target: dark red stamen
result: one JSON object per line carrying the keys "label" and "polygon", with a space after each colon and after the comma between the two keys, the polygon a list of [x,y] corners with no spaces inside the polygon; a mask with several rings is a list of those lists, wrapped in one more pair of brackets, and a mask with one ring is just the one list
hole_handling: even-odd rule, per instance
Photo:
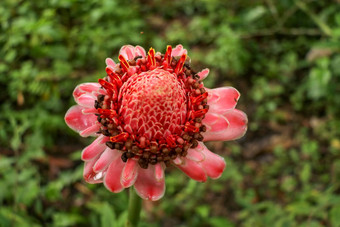
{"label": "dark red stamen", "polygon": [[200,109],[202,110],[198,110],[196,111],[191,113],[191,117],[194,118],[192,119],[200,117],[204,115],[208,112],[208,109]]}
{"label": "dark red stamen", "polygon": [[208,93],[206,92],[198,96],[193,98],[192,101],[192,103],[197,104],[195,103],[200,103],[201,102],[208,97]]}
{"label": "dark red stamen", "polygon": [[98,112],[102,115],[109,117],[116,116],[117,114],[115,110],[108,109],[104,109],[98,108]]}
{"label": "dark red stamen", "polygon": [[156,66],[155,51],[153,48],[150,48],[148,54],[148,62],[149,66],[153,66],[154,67]]}
{"label": "dark red stamen", "polygon": [[119,89],[122,85],[122,82],[119,76],[113,71],[112,70],[110,67],[106,67],[106,72],[107,74],[110,78],[112,82],[115,82]]}
{"label": "dark red stamen", "polygon": [[199,128],[196,127],[192,125],[188,122],[187,122],[184,127],[184,131],[187,132],[199,132]]}
{"label": "dark red stamen", "polygon": [[114,136],[110,137],[110,141],[115,143],[118,142],[124,142],[128,139],[129,135],[128,133],[124,132],[121,133],[121,134]]}
{"label": "dark red stamen", "polygon": [[166,141],[169,146],[171,147],[175,147],[176,145],[176,140],[174,136],[173,135],[169,135],[171,136],[166,137]]}
{"label": "dark red stamen", "polygon": [[177,63],[175,70],[175,73],[178,74],[182,72],[183,68],[187,55],[185,54],[183,54]]}
{"label": "dark red stamen", "polygon": [[166,62],[168,66],[170,66],[172,58],[171,54],[172,52],[172,47],[169,45],[168,44],[166,52],[164,56],[164,62]]}
{"label": "dark red stamen", "polygon": [[118,58],[120,62],[120,64],[124,72],[127,72],[129,68],[129,64],[126,59],[125,59],[123,55],[119,55]]}

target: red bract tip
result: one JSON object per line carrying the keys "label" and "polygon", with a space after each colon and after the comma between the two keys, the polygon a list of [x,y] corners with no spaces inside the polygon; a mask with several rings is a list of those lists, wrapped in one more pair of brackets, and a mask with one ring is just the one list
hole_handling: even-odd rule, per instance
{"label": "red bract tip", "polygon": [[153,48],[150,48],[148,54],[148,62],[149,66],[153,66],[154,67],[156,66],[155,51]]}
{"label": "red bract tip", "polygon": [[111,81],[112,82],[116,83],[116,84],[118,87],[119,89],[122,85],[122,82],[120,78],[111,68],[112,67],[106,67],[106,72],[109,77],[110,77]]}
{"label": "red bract tip", "polygon": [[175,73],[178,74],[182,72],[183,68],[183,66],[185,62],[187,55],[185,54],[183,54],[179,60],[177,64],[175,69]]}
{"label": "red bract tip", "polygon": [[124,57],[123,55],[119,55],[118,58],[120,62],[121,68],[122,66],[123,71],[128,72],[129,67],[129,63],[127,61]]}
{"label": "red bract tip", "polygon": [[103,79],[99,79],[98,81],[101,86],[106,89],[107,92],[112,95],[113,92],[115,92],[116,94],[117,90],[117,89],[115,85],[111,83],[110,83]]}
{"label": "red bract tip", "polygon": [[172,46],[170,45],[168,45],[167,48],[166,52],[164,56],[164,62],[166,62],[168,66],[170,65],[172,58],[171,54],[172,50]]}

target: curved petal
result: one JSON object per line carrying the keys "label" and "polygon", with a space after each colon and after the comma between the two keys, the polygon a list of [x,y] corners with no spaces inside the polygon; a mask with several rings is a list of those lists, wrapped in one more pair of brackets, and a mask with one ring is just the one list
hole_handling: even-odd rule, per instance
{"label": "curved petal", "polygon": [[106,58],[105,62],[107,66],[110,66],[114,68],[116,65],[114,61],[110,58]]}
{"label": "curved petal", "polygon": [[93,108],[95,103],[96,98],[93,95],[89,94],[85,94],[87,93],[80,95],[76,100],[77,104],[86,108]]}
{"label": "curved petal", "polygon": [[125,45],[122,47],[121,48],[119,52],[120,55],[123,55],[126,60],[130,60],[134,58],[135,56],[135,48],[131,45]]}
{"label": "curved petal", "polygon": [[155,177],[157,181],[162,181],[164,178],[164,164],[157,163],[155,166]]}
{"label": "curved petal", "polygon": [[[207,131],[203,134],[204,138],[204,141],[209,141],[218,140],[225,141],[238,139],[244,135],[247,129],[247,124],[248,120],[245,113],[236,109],[234,109],[222,115],[220,114],[212,114],[208,112],[205,119],[202,121],[207,127]],[[225,121],[229,123],[229,127],[220,127]]]}
{"label": "curved petal", "polygon": [[136,56],[140,56],[145,57],[146,56],[146,52],[144,48],[140,46],[137,45],[135,48],[135,54]]}
{"label": "curved petal", "polygon": [[182,56],[183,54],[187,54],[187,50],[183,48],[184,47],[180,44],[178,45],[173,49],[172,48],[172,52],[171,55],[174,56]]}
{"label": "curved petal", "polygon": [[92,159],[104,151],[106,147],[105,142],[108,141],[108,137],[103,136],[105,135],[101,135],[93,141],[90,145],[84,148],[81,155],[81,159],[85,161],[88,161]]}
{"label": "curved petal", "polygon": [[118,157],[118,159],[121,155],[121,154],[118,150],[114,149],[106,148],[102,153],[96,162],[93,167],[94,172],[100,172],[105,170],[111,163],[114,160]]}
{"label": "curved petal", "polygon": [[81,95],[86,94],[91,94],[93,92],[97,92],[101,86],[99,83],[84,83],[79,85],[74,89],[73,94],[74,99],[77,101],[77,100]]}
{"label": "curved petal", "polygon": [[207,174],[210,178],[215,179],[219,178],[222,174],[225,168],[226,164],[224,158],[212,152],[201,142],[199,142],[199,148],[202,149],[202,153],[204,154],[205,158],[201,164]]}
{"label": "curved petal", "polygon": [[96,125],[97,121],[97,119],[95,115],[85,115],[82,113],[83,107],[79,106],[80,105],[75,105],[70,108],[65,115],[65,117],[64,119],[67,125],[73,130],[77,132],[82,132]]}
{"label": "curved petal", "polygon": [[94,136],[98,136],[97,132],[99,131],[101,126],[100,125],[100,124],[96,122],[95,124],[85,129],[78,134],[83,137]]}
{"label": "curved petal", "polygon": [[156,179],[155,174],[155,166],[149,164],[149,168],[145,169],[138,167],[139,168],[138,172],[138,176],[134,186],[138,195],[142,198],[148,200],[154,201],[158,200],[163,197],[163,196],[165,192],[165,183],[164,178],[161,180]]}
{"label": "curved petal", "polygon": [[202,151],[202,148],[198,146],[199,147],[188,149],[188,154],[187,152],[186,158],[190,159],[191,160],[196,162],[200,162],[204,160],[205,159],[204,154],[200,151]]}
{"label": "curved petal", "polygon": [[122,185],[126,188],[132,186],[135,182],[137,178],[138,174],[138,164],[136,159],[129,158],[131,159],[128,159],[123,170],[120,181]]}
{"label": "curved petal", "polygon": [[247,130],[247,126],[248,120],[247,116],[244,112],[237,109],[232,110],[222,115],[228,119],[230,125],[226,133],[224,138],[227,140],[233,140],[241,138],[246,132]]}
{"label": "curved petal", "polygon": [[231,87],[223,87],[221,88],[211,89],[207,89],[209,95],[208,96],[208,100],[209,110],[210,112],[219,113],[224,113],[231,109],[234,109],[237,103],[240,96],[240,94],[235,88]]}
{"label": "curved petal", "polygon": [[106,174],[104,178],[104,184],[106,188],[112,192],[117,193],[123,190],[124,188],[120,181],[122,172],[125,165],[125,164],[118,155],[111,163],[108,168]]}
{"label": "curved petal", "polygon": [[191,178],[195,180],[200,182],[204,182],[207,180],[207,176],[206,173],[203,168],[200,164],[187,158],[183,158],[183,160],[182,164],[176,166],[180,169],[187,175]]}
{"label": "curved petal", "polygon": [[228,121],[223,115],[219,114],[212,113],[209,111],[205,116],[205,117],[202,122],[207,128],[207,131],[203,133],[204,139],[204,141],[219,140],[224,140],[224,135],[225,133],[229,127],[229,123]]}
{"label": "curved petal", "polygon": [[203,70],[196,74],[200,77],[200,80],[204,80],[208,75],[209,73],[209,69],[207,68]]}
{"label": "curved petal", "polygon": [[97,172],[97,173],[93,171],[93,167],[96,161],[98,160],[99,156],[99,154],[97,157],[89,161],[85,162],[84,166],[83,175],[85,181],[89,183],[95,184],[96,183],[101,183],[104,175],[106,173],[102,172]]}

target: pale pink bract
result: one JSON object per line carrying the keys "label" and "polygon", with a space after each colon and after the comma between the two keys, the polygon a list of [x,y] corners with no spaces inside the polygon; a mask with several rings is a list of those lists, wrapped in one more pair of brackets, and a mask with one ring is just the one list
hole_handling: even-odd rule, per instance
{"label": "pale pink bract", "polygon": [[[164,173],[165,165],[170,163],[176,166],[192,179],[204,183],[208,177],[215,179],[220,177],[225,167],[225,162],[222,157],[212,152],[204,145],[203,141],[221,141],[234,140],[243,136],[247,128],[247,115],[241,111],[234,108],[241,94],[233,87],[225,87],[213,89],[205,88],[201,80],[207,77],[209,70],[204,69],[189,80],[191,70],[189,66],[185,66],[187,50],[180,45],[173,49],[168,46],[166,54],[155,53],[152,48],[147,55],[143,47],[127,45],[121,48],[119,57],[120,63],[116,64],[111,58],[106,59],[107,72],[110,77],[104,81],[100,79],[98,83],[86,83],[78,85],[72,93],[77,104],[69,109],[65,116],[65,121],[69,127],[84,137],[91,136],[97,137],[90,145],[83,149],[81,158],[85,162],[84,177],[88,183],[104,183],[107,189],[115,193],[119,192],[126,188],[133,186],[140,197],[154,201],[159,199],[164,195],[165,189]],[[169,158],[164,152],[183,152]],[[147,158],[154,153],[158,159],[152,160]],[[112,108],[104,103],[110,97],[108,103],[112,103]],[[195,118],[203,118],[202,122],[194,122]],[[130,150],[132,146],[136,147],[134,153]],[[145,110],[148,116],[138,116],[143,114]],[[208,104],[204,106],[204,97]],[[120,150],[110,146],[119,146]],[[141,100],[148,103],[141,105]],[[191,136],[186,140],[185,134]],[[97,100],[103,100],[99,105]],[[115,135],[116,130],[121,134]],[[195,95],[195,86],[198,90]],[[185,71],[189,72],[187,77]],[[187,143],[189,147],[184,148]]]}

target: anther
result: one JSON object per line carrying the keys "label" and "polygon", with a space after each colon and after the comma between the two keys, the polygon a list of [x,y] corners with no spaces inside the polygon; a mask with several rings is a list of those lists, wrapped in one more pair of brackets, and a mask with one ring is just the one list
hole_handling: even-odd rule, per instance
{"label": "anther", "polygon": [[115,148],[115,144],[112,142],[108,142],[110,141],[106,142],[106,146],[110,148],[110,149],[114,149]]}
{"label": "anther", "polygon": [[195,148],[199,145],[198,144],[197,140],[192,140],[192,142],[191,140],[192,144],[191,148]]}
{"label": "anther", "polygon": [[123,162],[127,162],[128,158],[126,152],[122,154],[121,157],[121,158]]}

